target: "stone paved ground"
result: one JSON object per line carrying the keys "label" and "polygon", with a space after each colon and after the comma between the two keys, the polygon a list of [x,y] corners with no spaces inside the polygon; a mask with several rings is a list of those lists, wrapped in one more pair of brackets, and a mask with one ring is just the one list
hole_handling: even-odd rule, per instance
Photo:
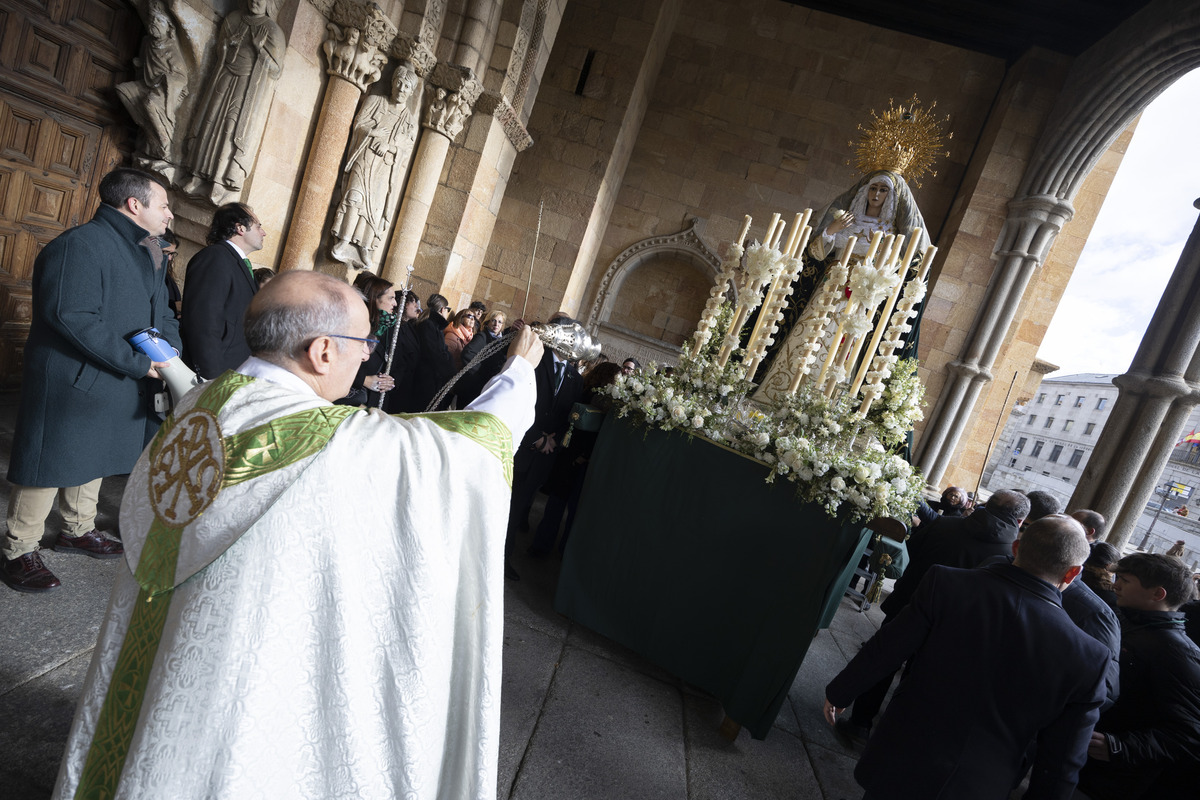
{"label": "stone paved ground", "polygon": [[[820,716],[824,685],[879,626],[882,617],[875,608],[863,615],[845,599],[830,629],[818,633],[769,737],[757,742],[744,731],[731,743],[717,733],[724,714],[718,702],[615,643],[557,614],[551,606],[559,562],[551,559],[517,561],[524,580],[507,584],[501,738],[497,797],[501,800],[602,800],[608,798],[660,798],[684,800],[857,800],[862,792],[853,781],[854,754],[839,742]],[[63,588],[45,595],[24,595],[0,588],[0,751],[9,754],[0,768],[0,793],[8,800],[42,800],[49,796],[114,575],[124,563],[46,552],[46,563],[63,580]],[[0,393],[0,466],[6,470],[15,414],[16,396]],[[113,530],[123,480],[105,480],[99,527]],[[0,481],[0,503],[7,504],[8,485]],[[44,544],[53,541],[53,518]]]}

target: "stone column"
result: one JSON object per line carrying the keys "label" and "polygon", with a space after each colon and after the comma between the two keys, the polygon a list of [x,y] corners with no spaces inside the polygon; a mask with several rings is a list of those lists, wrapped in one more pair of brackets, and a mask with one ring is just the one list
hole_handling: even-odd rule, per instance
{"label": "stone column", "polygon": [[962,432],[966,429],[983,386],[992,380],[991,372],[1034,271],[1044,258],[1057,234],[1074,213],[1071,203],[1053,196],[1027,196],[1010,202],[1009,211],[995,256],[998,263],[961,357],[948,365],[951,372],[921,437],[917,457],[918,466],[931,486],[938,486]]}
{"label": "stone column", "polygon": [[426,104],[423,125],[424,130],[419,142],[397,220],[393,228],[382,276],[394,282],[402,280],[407,273],[407,266],[415,262],[425,227],[451,143],[461,131],[482,89],[471,70],[448,64],[437,64],[426,86]]}
{"label": "stone column", "polygon": [[338,179],[338,170],[352,126],[359,100],[368,86],[379,78],[387,57],[379,48],[388,44],[395,35],[395,27],[376,5],[362,6],[349,0],[338,0],[333,9],[334,21],[327,25],[330,36],[322,46],[328,62],[328,81],[295,207],[290,222],[280,264],[280,271],[294,269],[313,269],[325,234],[325,223]]}
{"label": "stone column", "polygon": [[1071,500],[1070,508],[1092,508],[1105,516],[1109,525],[1106,540],[1121,549],[1129,540],[1169,458],[1177,438],[1193,407],[1200,401],[1200,224],[1198,220],[1168,283],[1128,372],[1113,381],[1119,389],[1118,398]]}

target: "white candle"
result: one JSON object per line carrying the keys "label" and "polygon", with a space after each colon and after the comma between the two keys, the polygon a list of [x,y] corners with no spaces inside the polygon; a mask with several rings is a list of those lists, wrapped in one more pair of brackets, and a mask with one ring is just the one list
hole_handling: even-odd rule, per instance
{"label": "white candle", "polygon": [[743,225],[735,241],[736,244],[740,246],[742,245],[749,231],[752,221],[752,217],[749,215],[745,215]]}

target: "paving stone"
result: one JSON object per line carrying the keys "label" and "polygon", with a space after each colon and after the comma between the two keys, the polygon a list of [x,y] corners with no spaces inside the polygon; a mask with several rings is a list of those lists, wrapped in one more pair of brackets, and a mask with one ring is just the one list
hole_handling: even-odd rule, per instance
{"label": "paving stone", "polygon": [[724,714],[718,702],[690,695],[685,698],[688,789],[688,800],[725,800],[732,797],[741,800],[772,800],[776,798],[820,798],[821,794],[816,775],[809,764],[803,741],[779,729],[772,730],[765,740],[755,740],[744,731],[731,743],[718,732]]}
{"label": "paving stone", "polygon": [[577,647],[567,648],[514,786],[511,800],[600,800],[604,798],[628,798],[674,800],[687,799],[681,694],[677,689]]}

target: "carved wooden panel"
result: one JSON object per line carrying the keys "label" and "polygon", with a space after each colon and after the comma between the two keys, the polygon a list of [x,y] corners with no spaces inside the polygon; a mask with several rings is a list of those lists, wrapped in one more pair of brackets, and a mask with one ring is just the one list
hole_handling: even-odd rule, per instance
{"label": "carved wooden panel", "polygon": [[69,42],[55,32],[30,20],[26,20],[21,32],[14,66],[17,72],[35,79],[40,80],[64,92],[68,91],[72,50]]}
{"label": "carved wooden panel", "polygon": [[115,90],[116,84],[122,82],[130,77],[125,70],[108,62],[108,61],[92,55],[83,65],[81,98],[90,103],[101,105],[118,102]]}
{"label": "carved wooden panel", "polygon": [[126,79],[144,30],[132,4],[124,0],[0,0],[0,387],[17,385],[32,310],[31,274],[38,252],[63,230],[90,219],[97,204],[98,180],[115,165],[128,162],[130,146],[125,128],[130,123],[114,92],[115,84]]}
{"label": "carved wooden panel", "polygon": [[104,52],[113,53],[125,50],[131,38],[131,28],[140,34],[140,29],[129,3],[122,0],[71,0],[70,9],[66,16],[67,27],[72,30],[103,45]]}
{"label": "carved wooden panel", "polygon": [[36,160],[36,151],[43,120],[43,112],[35,108],[14,108],[11,104],[3,103],[0,107],[0,158],[22,165],[33,166]]}

